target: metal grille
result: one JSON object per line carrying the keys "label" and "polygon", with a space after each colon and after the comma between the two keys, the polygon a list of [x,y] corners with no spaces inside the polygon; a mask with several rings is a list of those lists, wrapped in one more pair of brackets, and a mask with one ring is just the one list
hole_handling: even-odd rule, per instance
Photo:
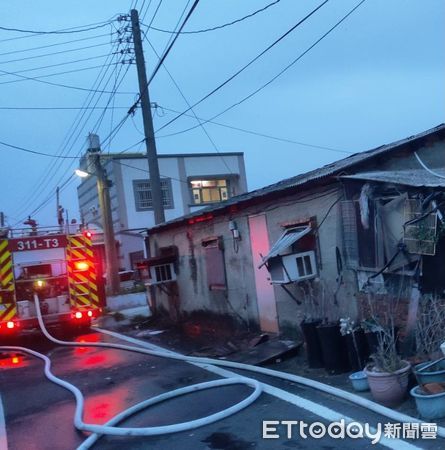
{"label": "metal grille", "polygon": [[[436,251],[437,221],[437,213],[434,212],[427,215],[423,218],[411,224],[405,225],[404,230],[404,242],[409,253],[425,255],[435,255]],[[422,210],[420,200],[412,199],[407,199],[405,205],[405,223],[421,217],[425,214]]]}
{"label": "metal grille", "polygon": [[356,216],[354,201],[350,200],[340,202],[342,219],[344,252],[346,260],[347,267],[351,268],[355,268],[359,266],[358,238],[358,234]]}

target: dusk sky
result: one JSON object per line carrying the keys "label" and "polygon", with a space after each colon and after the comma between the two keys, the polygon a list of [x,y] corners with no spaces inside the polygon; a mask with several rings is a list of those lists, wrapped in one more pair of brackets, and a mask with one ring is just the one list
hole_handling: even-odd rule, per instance
{"label": "dusk sky", "polygon": [[[209,123],[204,125],[219,152],[244,151],[249,189],[254,189],[315,168],[347,156],[424,131],[445,121],[445,2],[441,0],[366,0],[348,18],[275,81],[246,101],[215,119],[219,123],[279,138],[273,139]],[[84,32],[65,34],[32,34],[0,29],[0,142],[53,155],[77,157],[85,151],[88,132],[95,131],[103,140],[123,118],[136,98],[138,87],[135,65],[113,64],[134,55],[116,55],[119,23],[115,21],[111,25]],[[264,11],[233,25],[202,33],[180,35],[165,61],[165,65],[189,102],[195,103],[265,49],[324,0],[281,0]],[[0,144],[3,191],[0,206],[10,226],[19,224],[31,213],[43,225],[56,225],[56,186],[62,187],[61,202],[71,217],[79,217],[76,188],[79,182],[71,175],[78,164],[77,159],[58,159],[24,152]],[[354,7],[360,0],[330,0],[306,21],[224,87],[195,108],[198,118],[209,119],[265,84],[312,45]],[[4,0],[0,6],[0,27],[40,31],[59,30],[99,23],[128,12],[135,1],[99,0],[92,2],[73,1],[27,0],[16,2]],[[188,1],[183,0],[137,0],[146,33],[144,44],[148,75],[152,72],[158,59],[150,47],[149,41],[160,55],[164,51],[171,34],[147,27],[161,3],[151,26],[173,31]],[[273,0],[201,0],[183,31],[206,29],[233,21],[268,5]],[[197,125],[195,118],[183,117],[156,133],[158,153],[217,152],[200,126],[186,132],[167,136]],[[150,85],[151,101],[160,105],[154,112],[155,131],[177,115],[169,110],[184,111],[188,106],[162,67]],[[129,151],[144,151],[140,109],[133,118],[128,119],[113,139],[104,143],[103,151],[120,152],[133,146]],[[90,100],[95,81],[106,71],[98,90],[112,91],[115,84],[119,85],[115,96],[105,93]],[[79,124],[76,120],[85,110],[56,108],[104,107],[108,103],[115,108],[103,109],[88,109]],[[68,86],[63,87],[21,78],[25,76]]]}

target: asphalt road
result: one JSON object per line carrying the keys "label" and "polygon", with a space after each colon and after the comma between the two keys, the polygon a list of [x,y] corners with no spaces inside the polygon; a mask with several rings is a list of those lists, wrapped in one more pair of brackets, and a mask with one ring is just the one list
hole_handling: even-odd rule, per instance
{"label": "asphalt road", "polygon": [[[331,420],[347,416],[357,421],[375,426],[389,420],[368,411],[314,390],[264,376],[254,376],[269,386],[256,402],[244,410],[224,420],[191,431],[155,437],[104,437],[95,445],[95,449],[217,450],[308,449],[328,449],[385,448],[404,449],[427,448],[436,449],[445,448],[444,440],[400,440],[388,439],[374,446],[369,439],[302,438],[297,428],[292,427],[292,436],[286,436],[287,427],[279,424],[268,434],[279,434],[278,438],[262,439],[263,420],[288,420],[305,421],[308,425],[319,421],[327,427]],[[87,348],[69,348],[52,345],[43,339],[34,337],[19,344],[46,354],[52,359],[54,374],[80,387],[86,399],[84,419],[87,423],[103,424],[120,411],[145,399],[179,387],[219,378],[226,373],[219,370],[215,373],[187,363],[118,350]],[[74,400],[71,393],[49,382],[43,375],[43,363],[31,356],[0,354],[0,394],[5,416],[8,450],[72,450],[84,441],[86,435],[75,430],[72,424],[74,408]],[[205,416],[226,408],[246,397],[251,390],[247,386],[234,385],[191,394],[155,406],[127,420],[124,425],[136,427],[164,425],[186,421]],[[76,340],[122,342],[117,338],[94,332],[81,336]]]}

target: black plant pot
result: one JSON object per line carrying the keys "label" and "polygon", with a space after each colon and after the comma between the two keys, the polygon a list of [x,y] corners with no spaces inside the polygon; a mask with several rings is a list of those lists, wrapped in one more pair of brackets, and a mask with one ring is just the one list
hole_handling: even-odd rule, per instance
{"label": "black plant pot", "polygon": [[347,372],[350,370],[350,366],[348,358],[348,354],[345,341],[341,336],[339,323],[332,324],[320,325],[317,327],[317,331],[320,341],[324,365],[327,372],[331,374],[337,374]]}
{"label": "black plant pot", "polygon": [[[370,356],[371,354],[376,353],[379,343],[379,331],[375,331],[373,332],[366,332],[365,335],[366,340],[368,348],[368,352]],[[399,340],[397,339],[396,342],[396,349],[399,353],[400,347]],[[394,336],[396,336],[397,337],[398,333],[398,327],[394,327]]]}
{"label": "black plant pot", "polygon": [[363,370],[369,358],[369,354],[368,345],[366,340],[364,331],[361,329],[359,329],[350,334],[345,335],[344,338],[345,339],[348,352],[348,358],[350,366],[352,371],[356,371]]}
{"label": "black plant pot", "polygon": [[321,322],[321,320],[313,320],[311,321],[302,321],[300,324],[306,345],[306,356],[308,364],[310,368],[320,368],[324,367],[322,355],[321,347],[317,331],[317,327]]}
{"label": "black plant pot", "polygon": [[366,332],[365,334],[365,338],[367,343],[368,349],[368,351],[370,355],[376,352],[378,347],[378,332]]}

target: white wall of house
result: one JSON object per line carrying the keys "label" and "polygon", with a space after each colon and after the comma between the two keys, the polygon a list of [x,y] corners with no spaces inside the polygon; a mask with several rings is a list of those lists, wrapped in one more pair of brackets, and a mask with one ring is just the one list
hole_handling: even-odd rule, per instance
{"label": "white wall of house", "polygon": [[[160,155],[158,159],[161,178],[169,179],[173,201],[173,208],[165,208],[165,219],[168,221],[202,208],[208,205],[193,206],[189,181],[190,177],[214,177],[222,175],[233,177],[231,196],[246,192],[247,187],[244,162],[242,153],[224,153],[217,155],[207,154],[190,154]],[[137,251],[134,246],[140,245],[140,250],[144,248],[142,239],[125,237],[120,231],[154,227],[154,215],[152,210],[137,210],[134,189],[134,180],[149,180],[148,163],[146,158],[142,153],[140,157],[122,155],[121,158],[114,157],[105,163],[108,177],[113,182],[110,192],[113,225],[120,243],[120,266],[129,269],[129,252]],[[94,176],[83,180],[78,189],[79,206],[85,222],[91,224],[101,224],[101,218],[96,185],[96,180]]]}

